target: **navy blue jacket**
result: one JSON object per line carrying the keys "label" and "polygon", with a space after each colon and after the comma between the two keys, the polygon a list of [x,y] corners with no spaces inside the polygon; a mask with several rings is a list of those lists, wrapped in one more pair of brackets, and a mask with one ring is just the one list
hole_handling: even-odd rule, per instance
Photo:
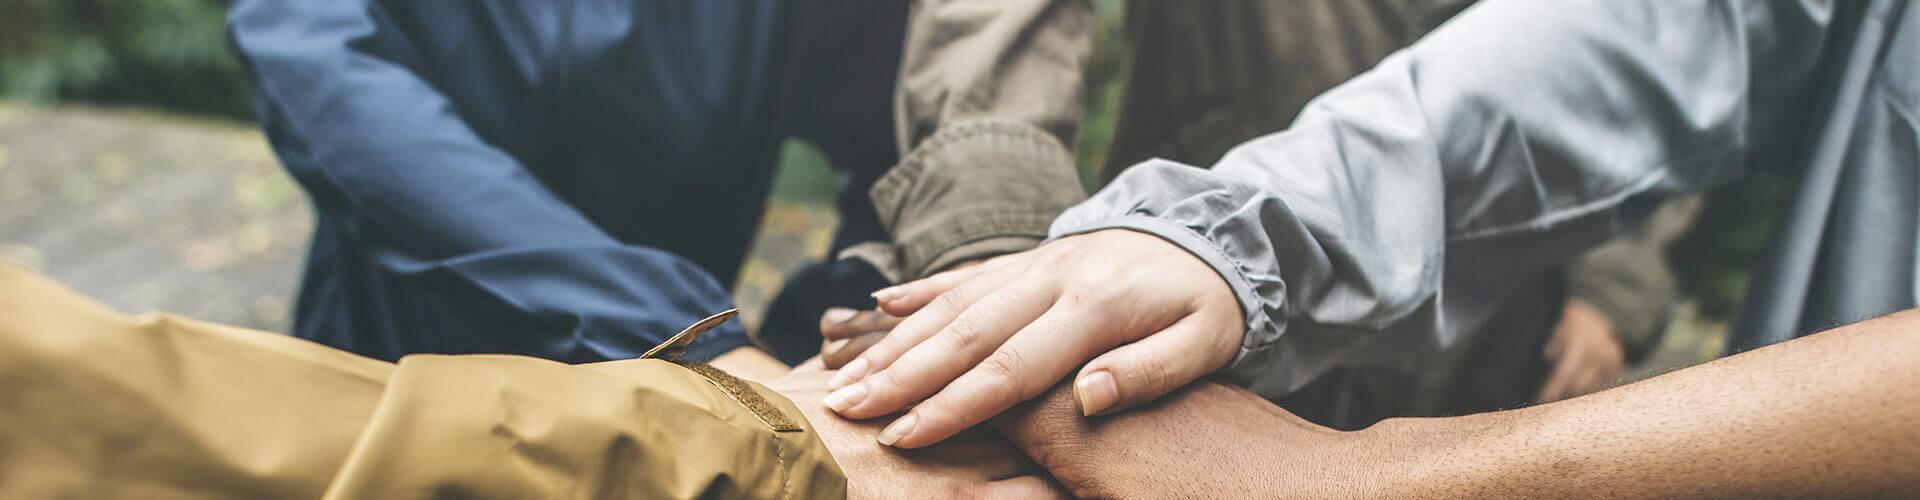
{"label": "navy blue jacket", "polygon": [[[296,313],[295,335],[386,360],[416,352],[506,352],[579,362],[632,357],[703,316],[731,307],[728,290],[755,231],[782,140],[794,135],[818,144],[843,171],[839,246],[886,237],[865,197],[868,186],[898,159],[890,128],[890,93],[897,71],[906,2],[872,2],[838,25],[807,28],[785,21],[778,1],[314,1],[238,0],[231,10],[230,34],[253,79],[261,122],[280,159],[313,199],[318,218]],[[733,321],[693,344],[689,356],[701,360],[748,343],[741,325]]]}

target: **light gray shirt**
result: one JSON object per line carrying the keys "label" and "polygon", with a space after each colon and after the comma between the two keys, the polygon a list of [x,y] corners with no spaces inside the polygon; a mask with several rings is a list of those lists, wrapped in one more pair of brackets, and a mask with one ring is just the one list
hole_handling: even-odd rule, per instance
{"label": "light gray shirt", "polygon": [[[1903,1],[1623,0],[1490,0],[1468,10],[1415,44],[1313,101],[1288,130],[1250,140],[1206,170],[1158,159],[1130,168],[1109,186],[1055,220],[1053,238],[1111,227],[1148,232],[1178,244],[1210,264],[1228,283],[1245,311],[1247,332],[1230,371],[1270,398],[1289,393],[1335,365],[1368,365],[1413,369],[1479,322],[1503,299],[1504,290],[1638,222],[1664,197],[1725,183],[1757,168],[1776,168],[1799,175],[1804,185],[1788,217],[1815,221],[1783,228],[1779,245],[1814,249],[1772,258],[1768,266],[1847,259],[1850,250],[1830,242],[1835,206],[1849,197],[1848,178],[1912,179],[1916,167],[1914,113],[1920,92],[1920,16]],[[1856,276],[1893,275],[1894,287],[1856,305],[1822,309],[1803,293],[1760,305],[1791,310],[1785,319],[1743,321],[1751,328],[1797,331],[1818,323],[1913,305],[1915,212],[1886,214],[1899,244],[1888,260],[1904,267]],[[1911,201],[1919,185],[1879,186],[1889,197]],[[1823,272],[1814,265],[1783,280],[1790,285]]]}

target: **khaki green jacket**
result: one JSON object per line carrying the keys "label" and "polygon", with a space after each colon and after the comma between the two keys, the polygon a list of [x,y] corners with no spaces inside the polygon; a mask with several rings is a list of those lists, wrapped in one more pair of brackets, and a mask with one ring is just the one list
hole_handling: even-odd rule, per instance
{"label": "khaki green jacket", "polygon": [[912,7],[895,99],[897,139],[903,151],[903,160],[875,183],[869,194],[892,242],[871,242],[847,248],[840,256],[866,259],[894,281],[918,278],[963,261],[1029,249],[1045,238],[1050,223],[1060,212],[1084,199],[1071,150],[1083,113],[1083,71],[1091,51],[1092,8],[1088,0],[918,0]]}
{"label": "khaki green jacket", "polygon": [[762,386],[739,382],[746,392],[734,397],[721,382],[669,362],[649,358],[572,366],[527,357],[492,355],[415,355],[391,365],[290,337],[161,315],[124,316],[29,271],[0,263],[0,461],[0,498],[168,499],[655,498],[843,498],[846,479],[794,404]]}

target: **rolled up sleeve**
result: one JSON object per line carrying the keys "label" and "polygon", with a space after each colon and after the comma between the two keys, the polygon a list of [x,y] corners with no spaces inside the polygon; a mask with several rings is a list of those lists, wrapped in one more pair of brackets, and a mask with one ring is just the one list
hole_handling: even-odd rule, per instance
{"label": "rolled up sleeve", "polygon": [[906,151],[901,162],[877,181],[869,194],[892,241],[891,245],[856,247],[855,252],[879,252],[870,258],[895,280],[917,278],[966,260],[1027,249],[1044,239],[1048,225],[1059,212],[1084,199],[1070,150],[1082,116],[1082,73],[1091,49],[1091,6],[1083,0],[924,0],[913,5],[896,99],[898,141]]}

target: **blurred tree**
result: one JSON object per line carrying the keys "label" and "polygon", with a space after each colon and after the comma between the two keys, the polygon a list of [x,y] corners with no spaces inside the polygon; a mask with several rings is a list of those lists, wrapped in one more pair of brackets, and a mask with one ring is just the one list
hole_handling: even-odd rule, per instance
{"label": "blurred tree", "polygon": [[1093,35],[1093,49],[1086,74],[1086,114],[1076,149],[1080,179],[1090,192],[1098,188],[1100,179],[1099,170],[1106,160],[1106,155],[1119,114],[1118,109],[1128,62],[1128,48],[1125,35],[1125,0],[1094,0],[1096,23]]}
{"label": "blurred tree", "polygon": [[33,102],[78,101],[155,107],[185,112],[251,119],[251,108],[241,67],[230,52],[225,31],[226,2],[215,0],[0,0],[0,97]]}
{"label": "blurred tree", "polygon": [[1751,269],[1762,258],[1770,241],[1777,209],[1789,200],[1794,179],[1771,171],[1761,170],[1734,184],[1716,189],[1709,194],[1707,204],[1689,230],[1670,249],[1670,264],[1684,294],[1697,302],[1701,318],[1722,322],[1731,321],[1744,300]]}

